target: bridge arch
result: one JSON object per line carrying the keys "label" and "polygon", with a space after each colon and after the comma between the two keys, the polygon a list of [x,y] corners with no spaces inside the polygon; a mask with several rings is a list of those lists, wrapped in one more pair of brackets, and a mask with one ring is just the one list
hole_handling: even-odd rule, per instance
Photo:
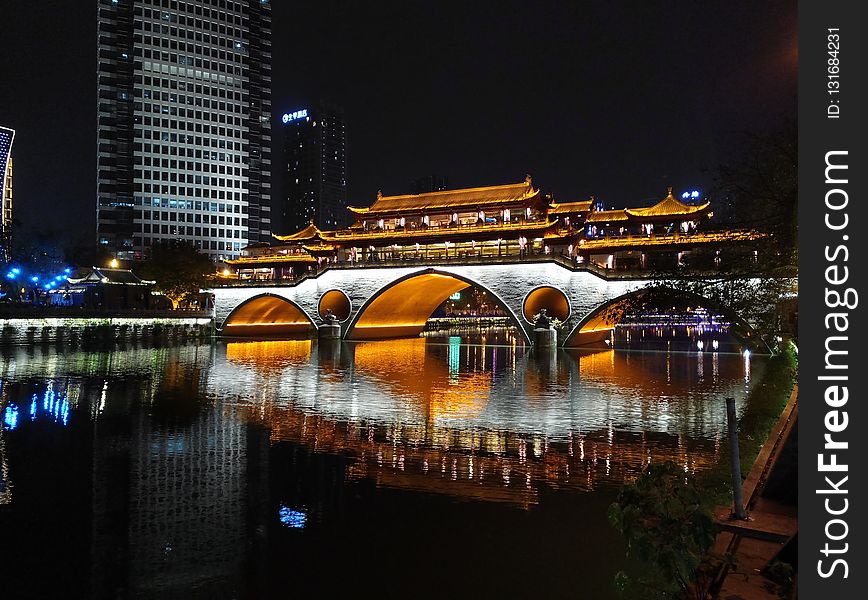
{"label": "bridge arch", "polygon": [[556,318],[563,323],[568,320],[572,311],[568,296],[564,291],[557,287],[550,285],[542,285],[534,288],[525,295],[522,304],[522,313],[527,322],[532,323],[534,316],[544,307],[547,311],[547,316]]}
{"label": "bridge arch", "polygon": [[282,296],[270,293],[263,293],[252,297],[244,301],[234,308],[225,319],[219,333],[227,336],[268,337],[308,334],[316,329],[316,325],[308,313],[296,303]]}
{"label": "bridge arch", "polygon": [[342,289],[330,289],[320,296],[317,306],[318,313],[321,319],[324,319],[329,310],[339,322],[343,322],[347,320],[351,314],[352,310],[352,303],[348,295]]}
{"label": "bridge arch", "polygon": [[530,343],[530,338],[514,310],[497,294],[480,282],[455,273],[430,268],[408,274],[387,284],[372,294],[360,308],[349,324],[345,337],[352,340],[380,339],[418,336],[423,330],[426,323],[437,307],[453,294],[474,285],[485,290],[509,316],[511,321],[521,333],[526,343]]}
{"label": "bridge arch", "polygon": [[609,339],[610,333],[622,318],[624,309],[632,302],[642,297],[657,294],[676,294],[681,302],[688,301],[706,308],[720,311],[732,324],[731,333],[749,345],[767,350],[768,348],[755,329],[743,318],[726,307],[699,294],[666,286],[653,286],[630,291],[605,302],[584,316],[573,328],[565,339],[563,345],[568,347],[585,345]]}

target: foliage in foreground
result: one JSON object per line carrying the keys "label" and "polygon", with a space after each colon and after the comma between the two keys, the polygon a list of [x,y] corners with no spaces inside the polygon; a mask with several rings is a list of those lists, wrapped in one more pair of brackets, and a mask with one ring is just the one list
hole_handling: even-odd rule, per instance
{"label": "foliage in foreground", "polygon": [[622,488],[616,500],[610,507],[608,516],[612,525],[623,534],[627,542],[628,554],[638,558],[650,567],[648,575],[633,579],[620,571],[616,577],[616,587],[627,598],[684,598],[692,589],[691,583],[697,579],[699,567],[705,554],[714,542],[715,536],[714,522],[710,512],[703,504],[702,492],[695,480],[672,462],[651,465],[637,481]]}

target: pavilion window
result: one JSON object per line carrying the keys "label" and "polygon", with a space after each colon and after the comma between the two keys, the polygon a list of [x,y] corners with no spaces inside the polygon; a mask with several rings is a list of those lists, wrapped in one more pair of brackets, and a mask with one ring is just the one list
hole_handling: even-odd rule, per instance
{"label": "pavilion window", "polygon": [[510,209],[504,209],[502,212],[502,219],[504,223],[508,223],[510,222],[510,218],[511,212],[510,214]]}

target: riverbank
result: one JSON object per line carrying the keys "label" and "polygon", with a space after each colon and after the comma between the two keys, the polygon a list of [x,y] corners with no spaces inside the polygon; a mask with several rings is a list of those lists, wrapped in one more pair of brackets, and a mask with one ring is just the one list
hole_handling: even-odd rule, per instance
{"label": "riverbank", "polygon": [[167,316],[162,312],[159,316],[41,316],[0,318],[0,346],[8,346],[42,344],[68,344],[74,346],[90,343],[144,341],[159,339],[193,340],[210,338],[213,334],[213,320],[209,317],[187,314],[175,316]]}
{"label": "riverbank", "polygon": [[[739,417],[738,427],[741,470],[745,476],[750,473],[762,448],[776,424],[789,399],[796,381],[798,365],[798,357],[795,347],[791,344],[787,344],[784,350],[769,359],[761,381],[751,389],[744,404],[745,410]],[[699,476],[698,483],[705,491],[705,507],[711,510],[720,505],[731,504],[732,500],[730,462],[727,452],[727,457],[722,457],[718,467]]]}

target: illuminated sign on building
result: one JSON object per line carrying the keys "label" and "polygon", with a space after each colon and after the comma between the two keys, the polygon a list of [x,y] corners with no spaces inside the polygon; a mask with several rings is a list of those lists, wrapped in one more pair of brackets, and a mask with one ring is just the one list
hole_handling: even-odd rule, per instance
{"label": "illuminated sign on building", "polygon": [[308,117],[308,109],[302,109],[291,113],[287,113],[283,114],[282,118],[282,122],[285,124],[301,119]]}
{"label": "illuminated sign on building", "polygon": [[683,199],[696,199],[700,197],[700,192],[697,190],[691,190],[693,191],[688,191],[683,193],[682,196]]}

